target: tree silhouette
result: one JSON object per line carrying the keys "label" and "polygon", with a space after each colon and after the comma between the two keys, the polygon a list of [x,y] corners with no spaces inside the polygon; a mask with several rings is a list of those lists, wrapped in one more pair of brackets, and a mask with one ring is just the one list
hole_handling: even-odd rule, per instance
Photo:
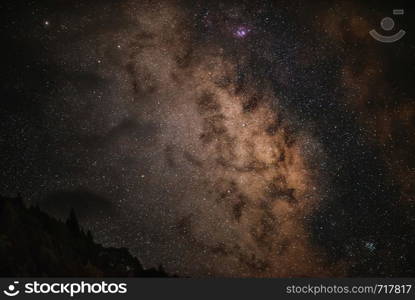
{"label": "tree silhouette", "polygon": [[72,207],[70,211],[69,217],[66,222],[66,223],[68,227],[74,234],[78,234],[81,232],[78,220],[74,209]]}

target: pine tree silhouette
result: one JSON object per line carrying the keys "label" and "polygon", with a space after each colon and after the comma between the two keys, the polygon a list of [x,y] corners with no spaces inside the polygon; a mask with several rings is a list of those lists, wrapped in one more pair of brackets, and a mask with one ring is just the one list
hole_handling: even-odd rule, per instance
{"label": "pine tree silhouette", "polygon": [[81,232],[78,220],[74,209],[72,207],[69,216],[69,218],[68,218],[66,223],[69,228],[73,233],[78,234]]}

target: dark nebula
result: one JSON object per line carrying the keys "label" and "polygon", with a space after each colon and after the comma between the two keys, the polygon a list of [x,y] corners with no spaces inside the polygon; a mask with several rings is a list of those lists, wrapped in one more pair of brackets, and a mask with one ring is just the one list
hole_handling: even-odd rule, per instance
{"label": "dark nebula", "polygon": [[148,267],[163,265],[169,273],[187,276],[215,276],[246,277],[415,276],[415,271],[415,146],[415,87],[413,83],[415,67],[414,19],[411,10],[396,18],[396,25],[408,31],[402,40],[392,44],[381,44],[367,34],[396,8],[407,9],[409,2],[382,4],[375,1],[334,3],[330,1],[114,1],[4,1],[0,4],[3,57],[0,133],[1,153],[0,193],[5,196],[20,194],[30,204],[37,204],[48,213],[63,219],[73,207],[83,223],[106,246],[126,247]]}

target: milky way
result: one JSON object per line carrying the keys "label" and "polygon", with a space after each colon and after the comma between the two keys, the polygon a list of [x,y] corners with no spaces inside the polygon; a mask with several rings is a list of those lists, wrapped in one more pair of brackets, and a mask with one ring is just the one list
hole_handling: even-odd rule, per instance
{"label": "milky way", "polygon": [[[108,1],[94,3],[77,1],[75,5],[62,8],[54,4],[30,4],[24,12],[31,17],[14,30],[8,42],[16,48],[21,43],[27,46],[23,60],[7,69],[18,81],[4,78],[7,99],[19,99],[17,104],[11,100],[5,103],[2,140],[7,141],[3,155],[9,160],[2,173],[1,193],[6,194],[20,193],[30,203],[37,203],[46,211],[58,217],[65,217],[70,207],[75,207],[83,225],[92,230],[97,240],[107,245],[128,248],[148,266],[163,265],[169,272],[186,276],[273,277],[309,276],[408,276],[414,273],[414,195],[413,126],[414,120],[413,89],[406,79],[415,70],[405,69],[392,80],[385,72],[396,72],[393,64],[411,65],[413,42],[387,49],[371,40],[367,33],[389,7],[370,13],[368,6],[355,4],[301,3],[236,3]],[[5,19],[6,30],[11,31],[13,16]],[[11,61],[18,60],[10,50]],[[394,51],[400,54],[386,60]]]}

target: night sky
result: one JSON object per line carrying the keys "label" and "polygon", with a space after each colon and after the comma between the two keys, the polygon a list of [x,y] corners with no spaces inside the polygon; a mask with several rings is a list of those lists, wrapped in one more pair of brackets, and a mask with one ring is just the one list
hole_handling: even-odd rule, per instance
{"label": "night sky", "polygon": [[[415,276],[415,30],[413,12],[409,8],[410,1],[381,4],[377,1],[179,1],[85,0],[13,1],[0,2],[1,17],[2,55],[0,118],[0,195],[21,195],[29,206],[36,204],[52,215],[65,219],[73,206],[84,228],[91,230],[96,240],[107,246],[126,247],[148,267],[163,265],[167,271],[182,276],[246,277]],[[368,34],[371,28],[388,35],[379,25],[387,15],[396,21],[392,34],[403,28],[407,33],[401,40],[391,44],[379,43]],[[405,8],[405,15],[393,16],[392,9]]]}

